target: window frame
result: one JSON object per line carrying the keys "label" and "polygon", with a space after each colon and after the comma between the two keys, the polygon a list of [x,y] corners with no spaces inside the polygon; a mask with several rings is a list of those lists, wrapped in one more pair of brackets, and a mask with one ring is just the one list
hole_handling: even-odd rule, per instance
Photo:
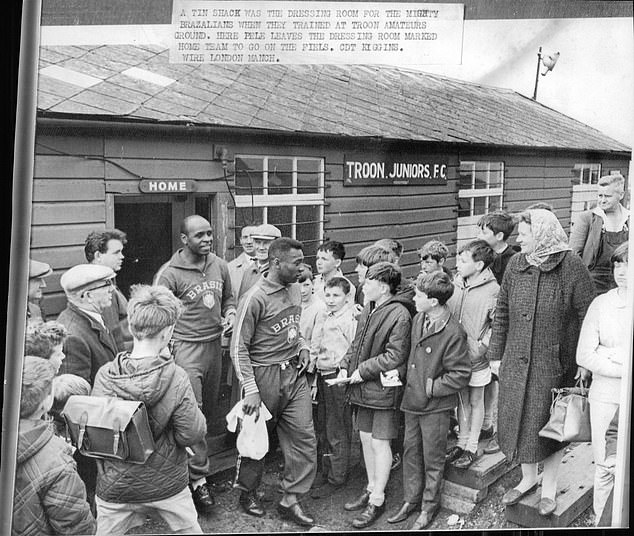
{"label": "window frame", "polygon": [[[235,159],[257,159],[262,161],[262,194],[234,194],[235,209],[252,208],[262,208],[262,223],[268,223],[268,207],[290,207],[292,222],[283,222],[291,226],[291,238],[296,239],[297,224],[297,207],[306,206],[318,206],[318,236],[315,241],[322,241],[324,232],[325,182],[325,159],[321,157],[290,155],[235,154]],[[268,183],[269,175],[268,163],[272,159],[288,159],[292,161],[292,189],[290,194],[268,194],[269,187]],[[318,162],[318,182],[316,186],[317,192],[304,194],[298,192],[298,160],[306,160]],[[236,169],[234,183],[240,170]],[[299,222],[299,225],[312,222]]]}
{"label": "window frame", "polygon": [[[485,214],[489,213],[491,209],[489,201],[493,198],[499,198],[499,206],[502,207],[504,197],[505,171],[505,165],[504,161],[488,161],[467,160],[459,162],[458,197],[460,199],[470,199],[469,215],[460,215],[460,206],[458,206],[458,218],[478,218]],[[476,164],[487,164],[486,188],[475,188]],[[463,166],[471,166],[471,189],[460,188],[460,177],[463,173]],[[500,185],[493,188],[489,188],[491,177],[491,164],[495,164],[500,166]],[[474,214],[474,200],[477,198],[485,198],[485,210],[483,214]]]}
{"label": "window frame", "polygon": [[[574,164],[573,169],[574,174],[573,185],[576,186],[596,186],[601,175],[602,165],[600,162],[585,162],[583,163],[578,163]],[[583,180],[584,170],[589,168],[589,182],[584,182]],[[596,171],[596,179],[593,183],[593,171]],[[578,182],[575,181],[578,179]]]}

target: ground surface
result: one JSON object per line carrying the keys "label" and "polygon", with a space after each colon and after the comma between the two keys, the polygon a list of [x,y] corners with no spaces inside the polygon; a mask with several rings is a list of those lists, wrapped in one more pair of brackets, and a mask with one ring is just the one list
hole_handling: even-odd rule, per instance
{"label": "ground surface", "polygon": [[[214,513],[198,517],[204,533],[245,533],[306,532],[306,529],[280,518],[276,511],[276,503],[282,496],[276,491],[280,477],[279,464],[282,458],[278,455],[267,456],[267,463],[262,488],[266,493],[265,507],[268,513],[262,518],[256,518],[243,513],[238,503],[239,492],[231,487],[232,474],[226,472],[210,478],[216,501]],[[507,521],[500,500],[505,491],[517,483],[520,478],[520,468],[516,467],[491,485],[487,498],[483,501],[468,515],[459,514],[457,524],[455,513],[443,508],[428,529],[435,530],[448,530],[517,529],[519,526]],[[344,511],[342,507],[344,503],[354,498],[362,491],[365,484],[365,474],[361,465],[356,462],[347,486],[332,496],[316,500],[306,497],[301,500],[305,510],[313,515],[317,523],[310,532],[329,532],[356,531],[350,524],[357,513]],[[387,517],[400,506],[402,499],[402,469],[396,469],[392,474],[386,490],[387,512],[367,531],[400,531],[409,529],[415,518],[414,514],[405,522],[394,525],[387,523]],[[160,518],[152,516],[135,533],[159,534],[170,531]],[[572,527],[591,527],[593,516],[590,508],[573,522]],[[354,458],[358,461],[358,449]]]}

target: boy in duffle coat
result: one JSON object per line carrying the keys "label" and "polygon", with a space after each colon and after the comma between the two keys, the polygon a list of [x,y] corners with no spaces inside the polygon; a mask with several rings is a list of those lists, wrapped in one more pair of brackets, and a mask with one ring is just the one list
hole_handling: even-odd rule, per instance
{"label": "boy in duffle coat", "polygon": [[471,367],[465,331],[451,315],[446,303],[453,293],[454,287],[448,275],[442,272],[435,272],[430,274],[420,274],[417,280],[414,300],[418,313],[413,320],[410,355],[408,360],[405,390],[400,408],[404,412],[405,423],[403,474],[404,502],[399,510],[387,520],[391,523],[398,523],[406,520],[409,515],[420,508],[421,512],[411,529],[421,530],[430,524],[440,507],[440,496],[445,464],[445,453],[451,413],[457,402],[457,393],[468,384],[471,373]]}

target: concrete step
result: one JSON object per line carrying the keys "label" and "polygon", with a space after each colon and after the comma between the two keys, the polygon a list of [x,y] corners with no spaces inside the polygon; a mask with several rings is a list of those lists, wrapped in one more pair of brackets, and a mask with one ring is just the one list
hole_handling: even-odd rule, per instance
{"label": "concrete step", "polygon": [[441,495],[441,506],[444,508],[460,514],[469,514],[476,506],[480,502],[485,499],[488,493],[488,487],[481,489],[475,489],[457,484],[448,480],[443,480]]}
{"label": "concrete step", "polygon": [[591,443],[576,444],[565,454],[559,469],[556,498],[557,508],[551,517],[541,517],[538,512],[538,505],[541,495],[541,486],[535,492],[525,497],[517,504],[506,508],[506,516],[507,520],[521,526],[536,528],[565,527],[569,525],[592,504],[592,494],[595,469],[593,461]]}

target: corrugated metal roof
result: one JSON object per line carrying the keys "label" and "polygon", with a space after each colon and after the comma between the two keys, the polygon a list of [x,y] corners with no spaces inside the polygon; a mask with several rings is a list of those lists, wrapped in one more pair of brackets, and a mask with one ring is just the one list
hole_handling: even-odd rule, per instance
{"label": "corrugated metal roof", "polygon": [[[501,89],[393,66],[273,65],[189,65],[169,63],[168,50],[152,45],[46,46],[41,48],[40,71],[51,65],[102,80],[93,86],[84,87],[41,73],[39,78],[38,111],[66,114],[126,118],[156,122],[175,122],[357,137],[368,136],[407,140],[608,151],[631,151],[629,147],[582,123],[508,89]],[[160,76],[161,84],[138,76],[139,70],[128,71],[132,66]],[[175,81],[164,86],[165,78]]]}

